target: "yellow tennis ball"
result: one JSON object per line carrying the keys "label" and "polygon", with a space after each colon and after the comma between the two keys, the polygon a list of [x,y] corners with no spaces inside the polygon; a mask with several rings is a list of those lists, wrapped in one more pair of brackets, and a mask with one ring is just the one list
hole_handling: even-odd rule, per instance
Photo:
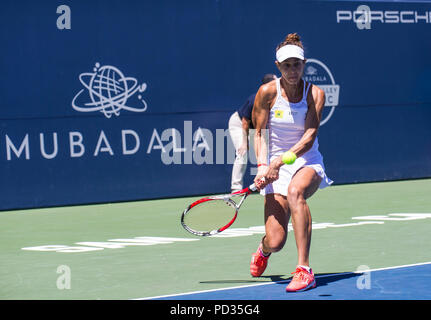
{"label": "yellow tennis ball", "polygon": [[296,160],[297,159],[296,154],[290,151],[286,151],[283,155],[282,158],[283,163],[288,164],[288,165],[293,164]]}

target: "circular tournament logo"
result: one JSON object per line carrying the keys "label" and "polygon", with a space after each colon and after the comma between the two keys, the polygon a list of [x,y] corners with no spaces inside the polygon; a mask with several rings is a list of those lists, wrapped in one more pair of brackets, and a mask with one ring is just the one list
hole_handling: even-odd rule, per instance
{"label": "circular tournament logo", "polygon": [[319,60],[315,59],[307,59],[304,71],[303,77],[305,81],[310,82],[316,85],[323,90],[324,90],[326,99],[325,102],[325,107],[322,114],[322,119],[320,125],[324,125],[332,116],[339,101],[340,86],[335,83],[335,80],[331,72],[327,66]]}

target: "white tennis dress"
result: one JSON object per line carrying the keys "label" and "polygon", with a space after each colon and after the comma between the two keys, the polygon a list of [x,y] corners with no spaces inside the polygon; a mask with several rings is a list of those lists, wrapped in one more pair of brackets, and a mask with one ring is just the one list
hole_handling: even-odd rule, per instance
{"label": "white tennis dress", "polygon": [[[292,147],[301,139],[304,133],[305,120],[308,109],[307,98],[308,91],[312,84],[304,82],[303,99],[297,103],[288,102],[281,94],[280,78],[276,79],[277,93],[276,101],[271,109],[267,126],[269,137],[268,164],[275,158],[279,156]],[[278,193],[287,196],[288,187],[293,176],[301,167],[312,167],[322,179],[319,188],[325,188],[334,182],[326,176],[325,169],[322,156],[318,149],[318,140],[317,136],[310,150],[300,157],[291,165],[282,165],[279,172],[279,179],[268,185],[261,190],[261,194],[265,194]]]}

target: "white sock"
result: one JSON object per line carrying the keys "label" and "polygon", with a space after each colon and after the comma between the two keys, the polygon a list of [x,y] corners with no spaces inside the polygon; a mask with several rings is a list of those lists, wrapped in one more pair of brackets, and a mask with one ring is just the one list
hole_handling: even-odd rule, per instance
{"label": "white sock", "polygon": [[308,272],[310,273],[311,269],[310,267],[301,265],[297,265],[300,267],[304,269]]}
{"label": "white sock", "polygon": [[268,257],[272,254],[271,253],[265,254],[263,251],[261,246],[259,247],[260,253],[263,257]]}

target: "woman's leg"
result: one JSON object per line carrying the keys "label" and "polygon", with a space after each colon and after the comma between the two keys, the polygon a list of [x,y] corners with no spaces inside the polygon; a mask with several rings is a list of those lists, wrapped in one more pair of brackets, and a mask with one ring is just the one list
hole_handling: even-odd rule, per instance
{"label": "woman's leg", "polygon": [[262,241],[262,250],[264,254],[280,251],[283,247],[287,238],[287,228],[290,216],[289,206],[287,201],[287,197],[279,194],[267,194],[265,198],[264,215],[265,213],[265,229],[266,233]]}
{"label": "woman's leg", "polygon": [[309,266],[309,253],[311,241],[312,225],[312,220],[310,210],[306,200],[314,194],[319,187],[321,181],[321,177],[317,175],[314,169],[307,167],[303,167],[295,174],[288,188],[287,202],[291,213],[294,232],[298,253],[298,265]]}
{"label": "woman's leg", "polygon": [[287,235],[287,227],[289,219],[289,209],[286,197],[279,194],[269,194],[265,196],[265,229],[266,233],[262,240],[256,253],[252,254],[252,260],[250,266],[250,272],[252,276],[256,277],[260,276],[265,271],[269,255],[273,252],[276,252],[282,249],[286,241]]}

